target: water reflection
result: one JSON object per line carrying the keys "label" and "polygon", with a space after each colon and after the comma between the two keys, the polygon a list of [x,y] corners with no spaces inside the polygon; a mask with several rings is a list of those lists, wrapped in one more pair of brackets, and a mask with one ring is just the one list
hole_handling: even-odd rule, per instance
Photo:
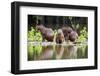
{"label": "water reflection", "polygon": [[28,59],[29,61],[36,60],[50,60],[65,59],[78,59],[82,58],[81,59],[89,57],[88,56],[88,46],[86,45],[63,45],[59,44],[55,45],[46,45],[48,46],[37,45],[29,44],[28,47]]}

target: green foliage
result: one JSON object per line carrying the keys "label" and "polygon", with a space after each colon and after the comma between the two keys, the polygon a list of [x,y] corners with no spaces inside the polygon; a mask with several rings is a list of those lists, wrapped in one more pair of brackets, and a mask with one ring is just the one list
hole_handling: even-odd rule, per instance
{"label": "green foliage", "polygon": [[36,46],[33,46],[33,44],[29,44],[28,47],[28,51],[29,59],[34,60],[36,58],[35,55],[37,56],[41,54],[40,53],[42,52],[42,46],[40,44]]}
{"label": "green foliage", "polygon": [[30,32],[29,30],[28,33],[28,41],[35,41],[42,42],[42,36],[40,31],[38,31],[32,27],[31,28]]}
{"label": "green foliage", "polygon": [[80,46],[77,50],[77,58],[87,58],[88,56],[88,46],[87,45],[84,45]]}
{"label": "green foliage", "polygon": [[81,25],[77,24],[76,27],[76,29],[79,29],[79,26]]}
{"label": "green foliage", "polygon": [[80,31],[80,36],[78,37],[77,42],[83,42],[87,41],[88,37],[88,32],[86,31],[86,27],[82,27],[84,28]]}
{"label": "green foliage", "polygon": [[38,46],[34,46],[33,50],[36,52],[38,53],[36,54],[40,54],[42,51],[42,46],[40,45],[36,45]]}
{"label": "green foliage", "polygon": [[29,46],[28,44],[28,49],[29,59],[33,59],[33,57],[34,53],[32,44],[30,44]]}

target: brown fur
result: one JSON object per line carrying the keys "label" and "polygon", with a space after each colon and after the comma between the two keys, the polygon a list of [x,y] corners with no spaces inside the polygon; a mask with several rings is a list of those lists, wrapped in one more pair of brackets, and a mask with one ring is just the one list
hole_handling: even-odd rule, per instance
{"label": "brown fur", "polygon": [[72,31],[69,35],[69,40],[73,42],[75,42],[75,41],[78,37],[78,35],[76,31]]}
{"label": "brown fur", "polygon": [[48,41],[53,41],[54,37],[54,34],[52,29],[50,28],[46,28],[45,26],[41,25],[36,27],[41,33],[44,39],[46,39]]}
{"label": "brown fur", "polygon": [[71,27],[63,27],[61,28],[64,35],[66,41],[69,40],[69,34],[71,33],[72,29]]}
{"label": "brown fur", "polygon": [[59,44],[64,42],[64,35],[61,29],[59,33],[59,29],[58,31],[58,34],[56,36],[56,43],[60,43]]}

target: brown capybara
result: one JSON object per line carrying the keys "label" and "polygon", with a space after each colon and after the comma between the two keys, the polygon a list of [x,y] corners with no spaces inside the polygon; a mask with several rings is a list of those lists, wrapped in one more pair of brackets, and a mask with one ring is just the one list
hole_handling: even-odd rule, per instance
{"label": "brown capybara", "polygon": [[72,31],[73,31],[71,27],[63,27],[61,28],[64,35],[66,41],[69,40],[69,35],[71,32]]}
{"label": "brown capybara", "polygon": [[35,27],[41,32],[41,33],[43,37],[43,41],[45,39],[48,41],[52,42],[54,38],[54,33],[52,29],[50,28],[46,28],[45,26],[41,25]]}
{"label": "brown capybara", "polygon": [[78,37],[78,35],[76,31],[72,31],[69,35],[69,40],[73,42],[75,42],[75,41]]}
{"label": "brown capybara", "polygon": [[56,37],[56,43],[59,43],[60,44],[64,42],[64,35],[61,29],[59,29],[57,34]]}

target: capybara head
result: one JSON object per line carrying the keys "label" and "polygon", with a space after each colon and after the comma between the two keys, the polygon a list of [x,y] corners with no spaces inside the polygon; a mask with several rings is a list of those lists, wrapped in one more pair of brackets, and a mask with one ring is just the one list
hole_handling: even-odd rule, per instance
{"label": "capybara head", "polygon": [[62,29],[66,42],[69,38],[69,34],[74,30],[70,27],[64,27],[60,28]]}
{"label": "capybara head", "polygon": [[62,27],[62,29],[63,33],[67,34],[71,32],[72,31],[73,31],[71,27]]}
{"label": "capybara head", "polygon": [[46,28],[42,25],[38,25],[37,24],[36,29],[41,31],[42,30]]}
{"label": "capybara head", "polygon": [[37,24],[36,29],[41,32],[41,34],[44,34],[45,32],[45,26],[41,25],[38,25]]}

